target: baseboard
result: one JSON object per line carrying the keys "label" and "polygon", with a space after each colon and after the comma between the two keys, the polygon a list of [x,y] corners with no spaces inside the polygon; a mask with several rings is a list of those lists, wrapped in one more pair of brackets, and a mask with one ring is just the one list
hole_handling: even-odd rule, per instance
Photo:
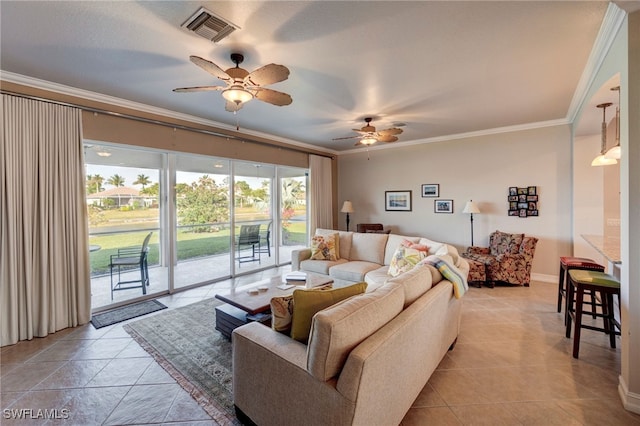
{"label": "baseboard", "polygon": [[532,273],[531,276],[531,280],[533,281],[537,281],[553,283],[558,283],[558,276],[556,275],[540,274],[536,273]]}
{"label": "baseboard", "polygon": [[640,394],[629,391],[623,377],[619,375],[619,384],[618,389],[623,405],[625,409],[634,413],[640,414]]}

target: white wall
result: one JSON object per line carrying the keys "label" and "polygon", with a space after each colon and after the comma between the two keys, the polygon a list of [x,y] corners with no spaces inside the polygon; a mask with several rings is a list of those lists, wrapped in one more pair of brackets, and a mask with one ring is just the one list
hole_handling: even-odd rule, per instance
{"label": "white wall", "polygon": [[[351,215],[351,223],[380,222],[397,233],[409,235],[423,235],[435,240],[445,241],[461,249],[471,244],[469,215],[461,213],[467,200],[474,199],[483,213],[474,215],[474,244],[487,246],[489,234],[497,229],[507,232],[519,232],[539,238],[532,273],[546,275],[545,279],[556,279],[558,266],[558,256],[572,254],[571,203],[571,133],[568,125],[557,126],[380,150],[372,150],[338,156],[338,202],[349,199],[353,202],[355,213]],[[509,217],[507,196],[509,186],[538,186],[540,216],[527,218]],[[384,197],[387,190],[413,190],[413,207],[411,212],[385,212]],[[454,199],[454,214],[434,214],[434,198],[421,198],[421,184],[440,184],[440,199]],[[344,214],[340,214],[340,227],[344,229]]]}

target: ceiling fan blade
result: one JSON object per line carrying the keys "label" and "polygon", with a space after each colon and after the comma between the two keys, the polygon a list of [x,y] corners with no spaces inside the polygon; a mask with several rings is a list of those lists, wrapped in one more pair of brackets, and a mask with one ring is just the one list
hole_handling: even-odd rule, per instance
{"label": "ceiling fan blade", "polygon": [[271,63],[255,70],[246,76],[244,80],[247,84],[257,86],[263,86],[273,84],[287,79],[289,75],[289,69],[282,65],[275,64]]}
{"label": "ceiling fan blade", "polygon": [[227,101],[225,105],[225,110],[229,112],[236,112],[242,108],[244,103],[235,104],[237,103],[231,101]]}
{"label": "ceiling fan blade", "polygon": [[191,62],[200,67],[215,77],[227,82],[232,80],[227,73],[214,63],[197,56],[190,56]]}
{"label": "ceiling fan blade", "polygon": [[396,128],[388,128],[390,129],[385,129],[378,132],[381,135],[397,135],[402,133],[403,131],[402,129]]}
{"label": "ceiling fan blade", "polygon": [[291,104],[292,100],[291,96],[285,93],[277,91],[270,89],[263,88],[259,88],[254,92],[254,96],[258,99],[265,102],[278,106],[283,106]]}
{"label": "ceiling fan blade", "polygon": [[381,135],[376,138],[379,142],[394,142],[398,140],[399,139],[395,136],[389,135]]}
{"label": "ceiling fan blade", "polygon": [[355,135],[357,136],[343,137],[331,139],[334,140],[343,140],[357,138],[361,138],[361,136],[359,135]]}
{"label": "ceiling fan blade", "polygon": [[195,87],[191,87],[177,88],[172,90],[175,92],[189,92],[208,91],[218,91],[226,89],[226,87],[218,86],[197,86]]}

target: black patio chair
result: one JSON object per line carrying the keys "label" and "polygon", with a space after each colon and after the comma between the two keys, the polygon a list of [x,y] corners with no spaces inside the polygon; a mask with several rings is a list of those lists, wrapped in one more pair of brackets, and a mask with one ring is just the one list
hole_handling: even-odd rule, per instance
{"label": "black patio chair", "polygon": [[271,231],[272,221],[268,221],[266,228],[261,228],[260,235],[261,245],[260,249],[260,253],[267,253],[269,257],[271,256],[270,243],[270,235]]}
{"label": "black patio chair", "polygon": [[[149,284],[148,263],[147,258],[149,249],[148,244],[153,232],[150,232],[145,238],[141,248],[128,248],[118,249],[118,253],[110,256],[111,293],[111,300],[113,300],[113,292],[115,291],[142,288],[143,295],[146,294],[146,288]],[[140,279],[133,280],[121,281],[121,273],[123,268],[133,269],[133,267],[138,267],[140,271]],[[114,284],[113,278],[114,276],[114,269],[117,269],[118,281]]]}
{"label": "black patio chair", "polygon": [[[258,261],[260,264],[260,224],[255,225],[241,225],[237,243],[237,259],[239,263],[239,267],[242,263]],[[242,250],[251,248],[251,254],[241,255]]]}

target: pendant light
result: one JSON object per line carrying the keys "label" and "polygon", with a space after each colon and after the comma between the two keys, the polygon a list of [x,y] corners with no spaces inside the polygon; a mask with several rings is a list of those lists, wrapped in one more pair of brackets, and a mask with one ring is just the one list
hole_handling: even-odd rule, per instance
{"label": "pendant light", "polygon": [[606,108],[613,105],[611,102],[599,104],[598,103],[597,107],[603,109],[603,119],[601,131],[601,139],[602,141],[601,146],[601,150],[600,154],[592,161],[591,166],[600,166],[617,164],[617,160],[613,159],[607,159],[604,155],[606,151],[606,130],[607,126],[606,119]]}
{"label": "pendant light", "polygon": [[615,121],[616,135],[616,145],[608,150],[605,154],[605,159],[615,159],[617,160],[621,158],[620,135],[620,86],[617,86],[609,89],[613,91],[618,91],[618,104],[616,108],[616,117]]}

